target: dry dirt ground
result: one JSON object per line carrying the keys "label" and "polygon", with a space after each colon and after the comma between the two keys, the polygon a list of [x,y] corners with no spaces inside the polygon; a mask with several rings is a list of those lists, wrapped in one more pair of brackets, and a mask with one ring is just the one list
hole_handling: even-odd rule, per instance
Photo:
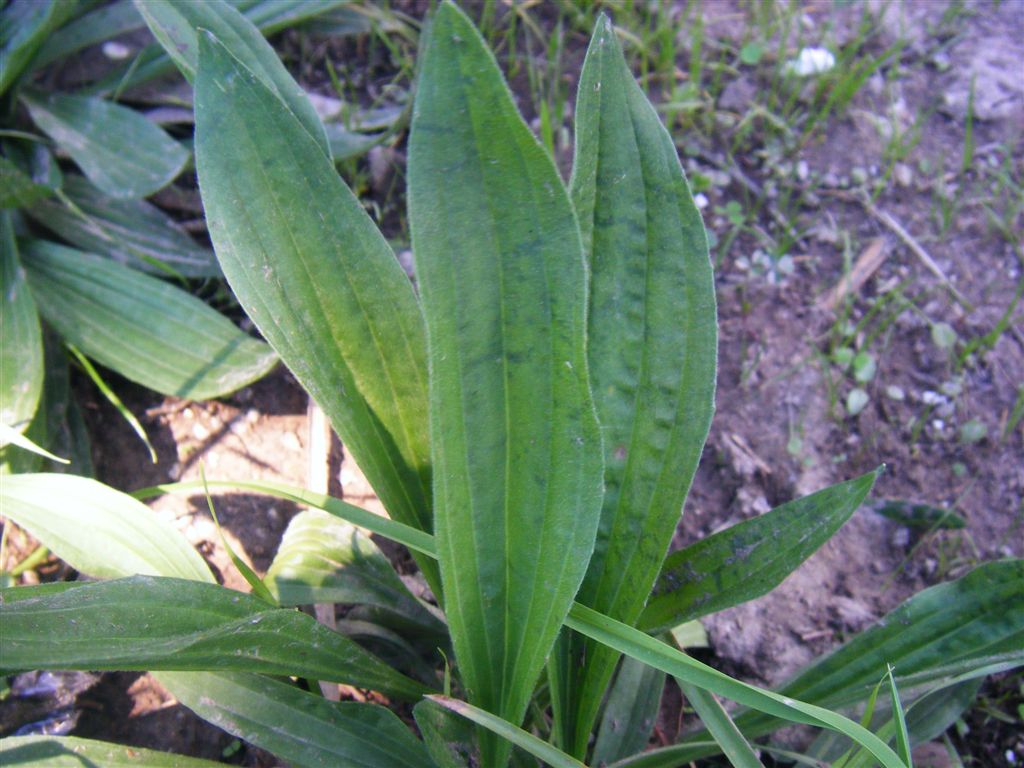
{"label": "dry dirt ground", "polygon": [[[775,684],[871,623],[922,587],[959,576],[981,560],[1024,554],[1024,428],[1004,433],[1024,378],[1024,313],[1019,309],[993,347],[962,366],[932,341],[932,324],[947,321],[963,340],[989,331],[1009,305],[1022,278],[1022,255],[989,227],[984,208],[965,199],[952,226],[940,234],[936,221],[935,175],[920,172],[921,158],[950,169],[960,161],[964,139],[967,95],[973,82],[977,162],[995,162],[1000,146],[1018,147],[1024,118],[1024,3],[1010,0],[997,6],[980,5],[964,19],[969,28],[945,52],[949,66],[908,65],[895,83],[869,83],[847,112],[801,154],[804,178],[836,179],[834,196],[823,183],[800,206],[798,223],[808,232],[793,248],[794,271],[774,279],[751,266],[752,238],[741,234],[716,265],[721,336],[717,414],[674,545],[680,547],[792,498],[886,464],[873,497],[903,499],[953,509],[967,522],[963,531],[913,530],[863,507],[838,534],[771,595],[710,617],[706,622],[713,658],[731,671],[761,684]],[[286,371],[280,371],[220,402],[194,403],[154,398],[118,380],[115,385],[145,425],[160,457],[155,465],[121,419],[86,382],[78,382],[93,440],[98,478],[125,491],[178,479],[197,479],[201,461],[209,478],[263,478],[303,485],[310,479],[308,399]],[[107,675],[78,697],[79,725],[75,733],[214,758],[250,765],[272,764],[271,759],[208,727],[179,706],[146,675]],[[856,323],[876,298],[905,281],[916,306],[897,313],[872,348],[878,371],[866,386],[871,401],[856,417],[843,408],[852,382],[827,361],[837,316],[820,305],[844,274],[843,236],[853,261],[880,238],[881,262],[852,298],[849,318]],[[283,502],[226,493],[215,497],[220,521],[233,547],[260,572],[266,569],[295,507]],[[910,121],[923,112],[928,114],[908,169],[867,210],[841,182],[861,169],[874,174],[885,140],[878,121]],[[225,555],[202,496],[161,497],[152,506],[175,521],[232,587],[246,586]],[[893,7],[884,17],[884,34],[909,40],[908,59],[927,46],[929,30],[947,4],[922,2]],[[331,492],[362,506],[375,501],[360,474],[336,443],[329,458]],[[712,189],[705,215],[709,228],[724,237],[729,226],[718,207],[746,193],[737,184]],[[892,217],[930,256],[970,309],[959,302],[885,218]],[[679,729],[679,692],[671,691],[663,708],[658,737],[670,741]],[[976,443],[960,440],[959,426],[973,418],[987,426],[987,435]],[[753,161],[739,170],[764,185],[764,169]],[[709,172],[699,156],[688,161],[690,172]],[[1012,735],[994,746],[1024,750]],[[821,3],[807,7],[812,20]]]}

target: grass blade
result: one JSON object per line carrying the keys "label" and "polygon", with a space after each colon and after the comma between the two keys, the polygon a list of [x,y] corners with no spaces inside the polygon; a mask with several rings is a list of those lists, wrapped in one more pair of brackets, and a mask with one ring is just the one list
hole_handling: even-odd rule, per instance
{"label": "grass blade", "polygon": [[[448,617],[459,666],[472,702],[514,723],[521,722],[534,686],[586,568],[593,544],[602,493],[600,438],[588,386],[584,344],[585,295],[584,264],[575,217],[555,167],[518,114],[494,58],[468,18],[449,1],[439,6],[423,49],[409,151],[409,210],[412,239],[428,332],[430,371],[430,405],[437,542]],[[485,765],[500,766],[507,760],[507,745],[497,745],[493,738],[481,740]]]}
{"label": "grass blade", "polygon": [[276,364],[277,358],[267,345],[245,334],[220,314],[180,288],[98,256],[36,239],[25,244],[25,265],[34,294],[39,298],[42,315],[54,329],[91,359],[144,386],[166,394],[198,400],[223,396],[263,376]]}
{"label": "grass blade", "polygon": [[577,603],[573,607],[566,621],[567,626],[636,659],[703,689],[758,710],[789,721],[827,728],[841,732],[868,749],[885,768],[907,768],[902,760],[881,740],[858,724],[843,716],[818,706],[808,704],[784,695],[760,689],[738,681],[635,629],[596,612]]}
{"label": "grass blade", "polygon": [[[608,16],[600,16],[580,76],[576,115],[576,146],[571,193],[580,224],[590,275],[587,355],[604,445],[606,492],[595,549],[577,600],[628,624],[634,624],[648,598],[673,535],[707,435],[714,407],[717,349],[715,292],[704,227],[681,168],[673,140],[630,72]],[[594,720],[617,661],[617,654],[583,638],[567,636],[556,681],[556,719],[562,724],[562,743],[576,756],[584,755]]]}
{"label": "grass blade", "polygon": [[670,554],[664,563],[651,597],[638,622],[638,626],[648,632],[660,632],[680,623],[730,607],[767,593],[781,582],[835,533],[857,509],[870,491],[881,470],[876,470],[853,480],[838,484],[785,504],[765,514],[708,537],[687,548]]}
{"label": "grass blade", "polygon": [[474,722],[539,759],[552,768],[587,768],[582,763],[535,736],[492,714],[462,701],[438,694],[426,697],[431,701]]}
{"label": "grass blade", "polygon": [[33,587],[16,587],[0,592],[5,626],[0,641],[2,666],[8,673],[41,668],[129,671],[169,670],[186,671],[238,671],[329,680],[372,689],[413,702],[430,689],[400,674],[355,643],[299,611],[269,607],[263,600],[215,585],[178,579],[141,576],[86,584],[53,595]]}
{"label": "grass blade", "polygon": [[98,98],[54,93],[35,93],[21,96],[35,123],[69,154],[91,181],[104,192],[116,198],[140,198],[149,196],[173,181],[189,162],[190,152],[153,123],[131,109]]}
{"label": "grass blade", "polygon": [[[203,35],[196,82],[197,168],[211,235],[220,264],[239,301],[267,339],[327,415],[393,518],[425,530],[431,530],[430,463],[426,410],[426,345],[422,318],[413,289],[390,248],[321,149],[280,99],[213,38]],[[437,566],[423,560],[422,568],[430,580]]]}

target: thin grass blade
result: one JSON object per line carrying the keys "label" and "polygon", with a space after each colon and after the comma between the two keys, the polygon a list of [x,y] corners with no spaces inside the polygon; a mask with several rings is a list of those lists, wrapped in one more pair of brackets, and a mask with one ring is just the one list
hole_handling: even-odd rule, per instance
{"label": "thin grass blade", "polygon": [[723,706],[713,694],[706,690],[681,680],[677,680],[681,690],[719,746],[729,763],[736,768],[765,768],[758,756],[739,730]]}

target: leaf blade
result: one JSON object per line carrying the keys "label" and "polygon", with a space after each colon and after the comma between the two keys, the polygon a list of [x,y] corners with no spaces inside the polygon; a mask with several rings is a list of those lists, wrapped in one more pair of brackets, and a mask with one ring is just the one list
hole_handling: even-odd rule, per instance
{"label": "leaf blade", "polygon": [[[670,544],[709,429],[713,411],[717,360],[716,293],[703,225],[677,156],[674,142],[628,68],[609,18],[600,16],[580,76],[576,113],[576,142],[571,193],[581,228],[590,277],[587,353],[596,406],[604,440],[605,497],[593,555],[577,600],[630,625],[638,618]],[[557,676],[563,689],[555,698],[564,742],[577,757],[585,754],[590,732],[617,661],[617,653],[569,634]]]}
{"label": "leaf blade", "polygon": [[162,393],[199,400],[223,396],[264,376],[278,361],[270,347],[236,328],[228,319],[182,289],[99,256],[38,240],[25,243],[26,263],[30,284],[40,301],[43,317],[66,339],[91,358],[134,381]]}
{"label": "leaf blade", "polygon": [[[435,468],[436,537],[447,611],[459,666],[472,702],[513,722],[521,722],[532,687],[585,570],[592,546],[601,496],[600,438],[588,386],[583,345],[585,304],[584,267],[575,218],[555,168],[516,111],[496,63],[469,19],[448,1],[438,9],[424,48],[409,151],[409,208],[413,246],[428,332],[432,445]],[[492,741],[482,743],[486,763],[499,765],[502,761]]]}
{"label": "leaf blade", "polygon": [[197,168],[213,244],[224,273],[243,307],[302,384],[318,402],[372,484],[392,517],[428,531],[431,527],[429,486],[430,462],[427,439],[424,329],[413,289],[386,242],[318,146],[281,102],[218,42],[203,35],[196,83]]}
{"label": "leaf blade", "polygon": [[29,587],[17,587],[0,592],[5,627],[0,642],[5,671],[54,668],[108,671],[239,671],[327,680],[373,689],[401,699],[416,701],[430,689],[398,673],[351,640],[297,611],[272,608],[256,597],[206,583],[144,576],[85,584],[53,595]]}
{"label": "leaf blade", "polygon": [[213,577],[204,561],[176,530],[139,501],[90,479],[69,475],[39,473],[18,475],[5,478],[0,490],[4,513],[76,569],[93,576],[104,578],[142,574],[170,576],[212,583]]}
{"label": "leaf blade", "polygon": [[189,152],[160,128],[132,110],[94,97],[53,93],[43,94],[36,93],[22,97],[35,123],[70,155],[94,184],[109,195],[119,198],[140,198],[149,196],[168,184],[180,174],[189,160]]}
{"label": "leaf blade", "polygon": [[35,301],[30,290],[19,255],[10,214],[5,211],[0,213],[0,319],[0,423],[22,432],[27,428],[39,405],[43,390],[44,374],[44,358],[41,329]]}

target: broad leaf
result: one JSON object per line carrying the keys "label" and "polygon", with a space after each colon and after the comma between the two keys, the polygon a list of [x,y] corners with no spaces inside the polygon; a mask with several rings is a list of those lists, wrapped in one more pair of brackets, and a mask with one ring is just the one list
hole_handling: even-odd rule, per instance
{"label": "broad leaf", "polygon": [[[267,339],[326,414],[394,519],[430,531],[430,465],[426,410],[426,366],[423,322],[412,286],[387,243],[315,141],[273,92],[211,36],[200,37],[200,62],[196,80],[197,167],[211,235],[220,264],[239,301]],[[425,559],[421,563],[429,578],[435,567]]]}
{"label": "broad leaf", "polygon": [[777,586],[805,560],[834,535],[860,505],[871,489],[881,470],[876,470],[853,480],[838,484],[787,503],[761,516],[745,521],[671,554],[664,563],[651,597],[638,622],[640,628],[653,633],[761,596]]}
{"label": "broad leaf", "polygon": [[178,579],[143,576],[83,585],[54,595],[44,593],[37,596],[34,587],[17,587],[0,592],[4,627],[0,640],[0,662],[7,673],[40,668],[107,670],[241,671],[343,682],[408,700],[415,700],[430,690],[390,668],[353,641],[295,610],[272,608],[258,598],[214,585]]}
{"label": "broad leaf", "polygon": [[[707,435],[714,407],[717,349],[715,292],[704,227],[681,168],[673,140],[629,70],[608,16],[600,17],[581,73],[576,108],[576,144],[571,193],[580,225],[590,277],[587,347],[590,378],[604,443],[605,497],[593,555],[577,600],[630,625],[637,619],[654,583],[674,533]],[[603,696],[617,661],[617,654],[569,634],[556,661],[554,701],[564,747],[582,758]]]}
{"label": "broad leaf", "polygon": [[648,742],[658,716],[665,680],[665,673],[625,656],[622,661],[606,700],[590,763],[597,765],[605,765],[643,750]]}
{"label": "broad leaf", "polygon": [[119,198],[141,198],[152,194],[168,184],[183,170],[189,159],[189,152],[160,128],[133,110],[98,98],[54,93],[36,93],[22,97],[35,123],[66,151],[95,185],[111,196]]}
{"label": "broad leaf", "polygon": [[38,240],[25,243],[25,264],[32,290],[39,302],[43,317],[66,339],[91,358],[138,383],[162,393],[198,400],[223,396],[265,375],[277,362],[272,349],[238,329],[229,320],[180,288],[98,256]]}
{"label": "broad leaf", "polygon": [[77,211],[55,199],[39,200],[25,210],[33,219],[80,249],[101,255],[128,266],[162,276],[172,274],[187,277],[219,277],[220,271],[212,250],[202,247],[161,210],[143,200],[123,200],[111,197],[98,190],[83,177],[69,174],[64,181],[63,191]]}
{"label": "broad leaf", "polygon": [[[584,352],[585,274],[578,229],[568,198],[552,162],[518,114],[494,58],[468,18],[449,1],[439,7],[423,50],[409,149],[409,213],[413,246],[429,340],[431,425],[437,543],[447,612],[459,667],[471,701],[513,723],[520,723],[538,676],[585,571],[593,543],[601,499],[601,443],[588,385]],[[496,747],[493,737],[482,744],[485,764],[499,766],[507,759],[507,745]]]}
{"label": "broad leaf", "polygon": [[44,358],[40,325],[35,302],[29,288],[20,260],[10,214],[0,211],[0,338],[0,422],[19,431],[24,431],[29,425],[38,407],[43,388],[44,374]]}
{"label": "broad leaf", "polygon": [[53,195],[56,189],[45,181],[35,178],[10,158],[0,155],[0,209],[28,206],[43,198]]}
{"label": "broad leaf", "polygon": [[[199,28],[215,35],[233,57],[265,86],[281,99],[325,154],[331,156],[323,126],[306,94],[287,71],[273,48],[264,38],[257,27],[240,12],[222,0],[206,0],[199,2],[188,0],[135,0],[135,5],[155,36],[188,80],[194,83],[199,60]],[[319,4],[329,7],[340,4],[336,1]]]}
{"label": "broad leaf", "polygon": [[9,767],[27,765],[37,766],[44,765],[48,768],[87,768],[91,766],[102,766],[106,768],[223,768],[224,763],[198,759],[141,748],[76,737],[40,736],[16,736],[0,739],[0,764]]}
{"label": "broad leaf", "polygon": [[392,711],[379,706],[353,703],[335,703],[275,680],[245,673],[202,674],[182,672],[162,672],[159,677],[181,703],[209,722],[265,750],[299,768],[329,766],[340,768],[423,768],[430,763],[424,748]]}
{"label": "broad leaf", "polygon": [[178,531],[137,500],[93,480],[69,475],[51,474],[23,474],[4,478],[0,488],[3,513],[76,569],[91,576],[106,578],[138,574],[159,575],[211,582],[213,577],[205,563]]}
{"label": "broad leaf", "polygon": [[444,624],[418,602],[408,590],[389,561],[369,537],[350,524],[321,510],[307,510],[292,518],[264,581],[281,605],[299,605],[319,603],[347,603],[375,606],[399,617],[411,631],[444,635]]}

